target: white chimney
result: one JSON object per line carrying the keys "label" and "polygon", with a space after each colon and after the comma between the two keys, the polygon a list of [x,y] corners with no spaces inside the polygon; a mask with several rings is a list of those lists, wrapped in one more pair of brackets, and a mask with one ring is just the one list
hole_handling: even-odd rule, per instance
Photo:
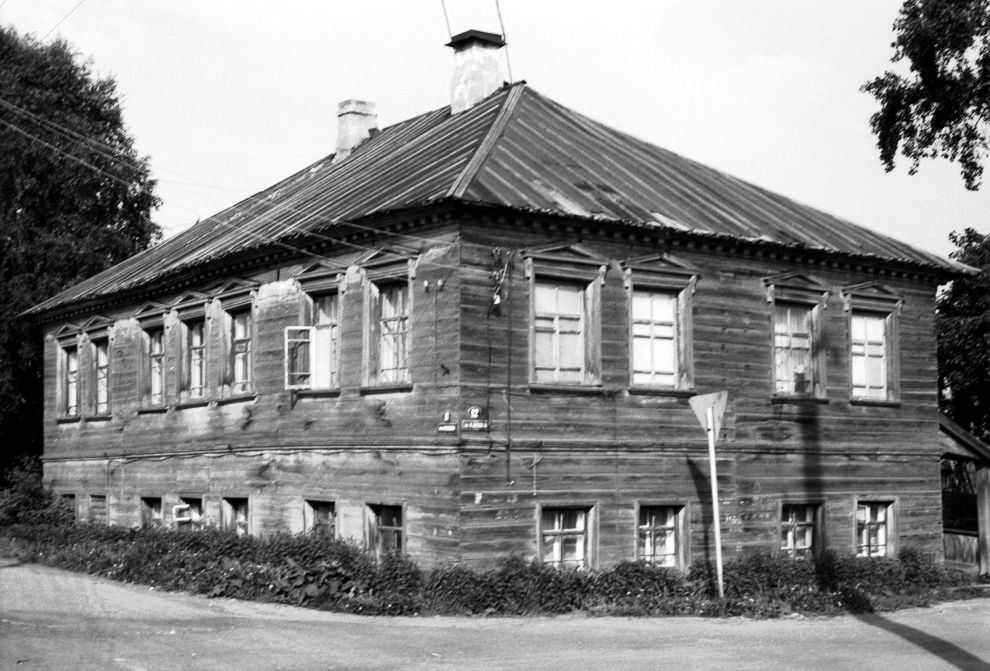
{"label": "white chimney", "polygon": [[455,65],[451,91],[451,113],[455,114],[468,109],[500,88],[504,82],[500,64],[499,51],[506,45],[501,35],[477,30],[470,30],[452,37],[450,42],[446,45],[454,49]]}
{"label": "white chimney", "polygon": [[335,163],[348,157],[355,148],[371,136],[373,132],[378,130],[376,107],[373,102],[354,100],[346,100],[339,103],[337,115],[337,138],[336,149],[333,161]]}

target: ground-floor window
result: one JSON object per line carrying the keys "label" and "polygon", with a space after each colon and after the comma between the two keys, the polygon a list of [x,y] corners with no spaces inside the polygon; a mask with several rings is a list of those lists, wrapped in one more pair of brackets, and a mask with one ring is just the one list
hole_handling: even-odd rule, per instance
{"label": "ground-floor window", "polygon": [[375,552],[377,556],[381,556],[393,553],[401,553],[403,549],[403,522],[402,507],[395,505],[376,505],[368,505],[369,512],[368,521],[368,547]]}
{"label": "ground-floor window", "polygon": [[162,509],[162,499],[159,497],[142,497],[141,502],[141,518],[142,528],[156,528],[161,527],[163,522]]}
{"label": "ground-floor window", "polygon": [[781,508],[781,553],[792,558],[800,558],[811,556],[815,551],[815,540],[817,528],[818,506],[809,504],[783,504]]}
{"label": "ground-floor window", "polygon": [[335,536],[335,525],[336,521],[335,506],[334,502],[319,500],[306,500],[304,512],[304,527],[305,531],[318,535]]}
{"label": "ground-floor window", "polygon": [[559,568],[584,568],[588,566],[589,544],[589,526],[590,508],[580,508],[546,507],[541,510],[540,523],[540,532],[542,548],[541,553],[543,564]]}
{"label": "ground-floor window", "polygon": [[223,529],[234,531],[238,535],[245,535],[249,533],[249,510],[247,498],[224,498],[222,503],[221,512],[221,525]]}
{"label": "ground-floor window", "polygon": [[202,499],[197,497],[182,497],[179,504],[173,506],[173,520],[177,528],[188,530],[201,528],[203,525],[203,512]]}
{"label": "ground-floor window", "polygon": [[78,512],[76,499],[76,495],[72,493],[63,493],[60,498],[65,509],[71,512],[73,520],[78,519]]}
{"label": "ground-floor window", "polygon": [[89,500],[89,507],[88,522],[96,524],[107,524],[107,497],[104,495],[90,495]]}
{"label": "ground-floor window", "polygon": [[891,514],[892,506],[890,502],[863,501],[858,503],[856,512],[857,534],[857,556],[868,557],[880,557],[889,555]]}
{"label": "ground-floor window", "polygon": [[637,537],[637,558],[657,566],[674,567],[680,565],[681,547],[681,526],[683,511],[683,506],[668,506],[644,505],[639,507]]}

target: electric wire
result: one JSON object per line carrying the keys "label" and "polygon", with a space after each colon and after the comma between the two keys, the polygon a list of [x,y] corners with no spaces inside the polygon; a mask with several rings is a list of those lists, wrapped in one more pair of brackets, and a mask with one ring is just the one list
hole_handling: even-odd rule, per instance
{"label": "electric wire", "polygon": [[53,32],[79,8],[86,0],[79,0],[79,2],[74,6],[40,39],[43,41]]}
{"label": "electric wire", "polygon": [[448,14],[445,2],[445,0],[440,0],[441,5],[443,14],[449,38],[452,39],[452,32]]}
{"label": "electric wire", "polygon": [[496,8],[502,34],[502,38],[504,45],[504,50],[508,77],[510,82],[514,81],[512,75],[511,64],[509,58],[508,39],[506,33],[499,0],[495,0]]}

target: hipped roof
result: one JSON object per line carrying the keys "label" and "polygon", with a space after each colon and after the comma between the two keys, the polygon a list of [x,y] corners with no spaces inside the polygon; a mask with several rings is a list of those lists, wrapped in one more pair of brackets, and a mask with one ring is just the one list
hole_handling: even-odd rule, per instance
{"label": "hipped roof", "polygon": [[333,235],[334,226],[380,213],[445,201],[481,204],[528,212],[541,212],[711,236],[723,236],[896,262],[953,275],[968,268],[794,201],[596,122],[542,95],[523,82],[504,87],[470,109],[453,116],[447,106],[383,129],[336,164],[331,155],[262,191],[30,309],[34,315],[82,301],[97,300],[140,287],[250,249],[276,246],[311,233]]}

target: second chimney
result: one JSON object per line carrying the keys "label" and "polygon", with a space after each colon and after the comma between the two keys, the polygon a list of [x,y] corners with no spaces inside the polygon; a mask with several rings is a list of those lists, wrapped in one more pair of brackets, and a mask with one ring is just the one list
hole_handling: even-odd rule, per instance
{"label": "second chimney", "polygon": [[469,30],[452,37],[447,46],[454,48],[455,66],[451,90],[451,113],[455,114],[468,109],[500,88],[504,82],[499,61],[499,52],[505,45],[502,35],[475,30]]}
{"label": "second chimney", "polygon": [[335,163],[348,157],[355,148],[371,136],[374,131],[378,130],[376,108],[375,103],[357,100],[345,100],[338,104],[337,120],[337,142],[333,162]]}

